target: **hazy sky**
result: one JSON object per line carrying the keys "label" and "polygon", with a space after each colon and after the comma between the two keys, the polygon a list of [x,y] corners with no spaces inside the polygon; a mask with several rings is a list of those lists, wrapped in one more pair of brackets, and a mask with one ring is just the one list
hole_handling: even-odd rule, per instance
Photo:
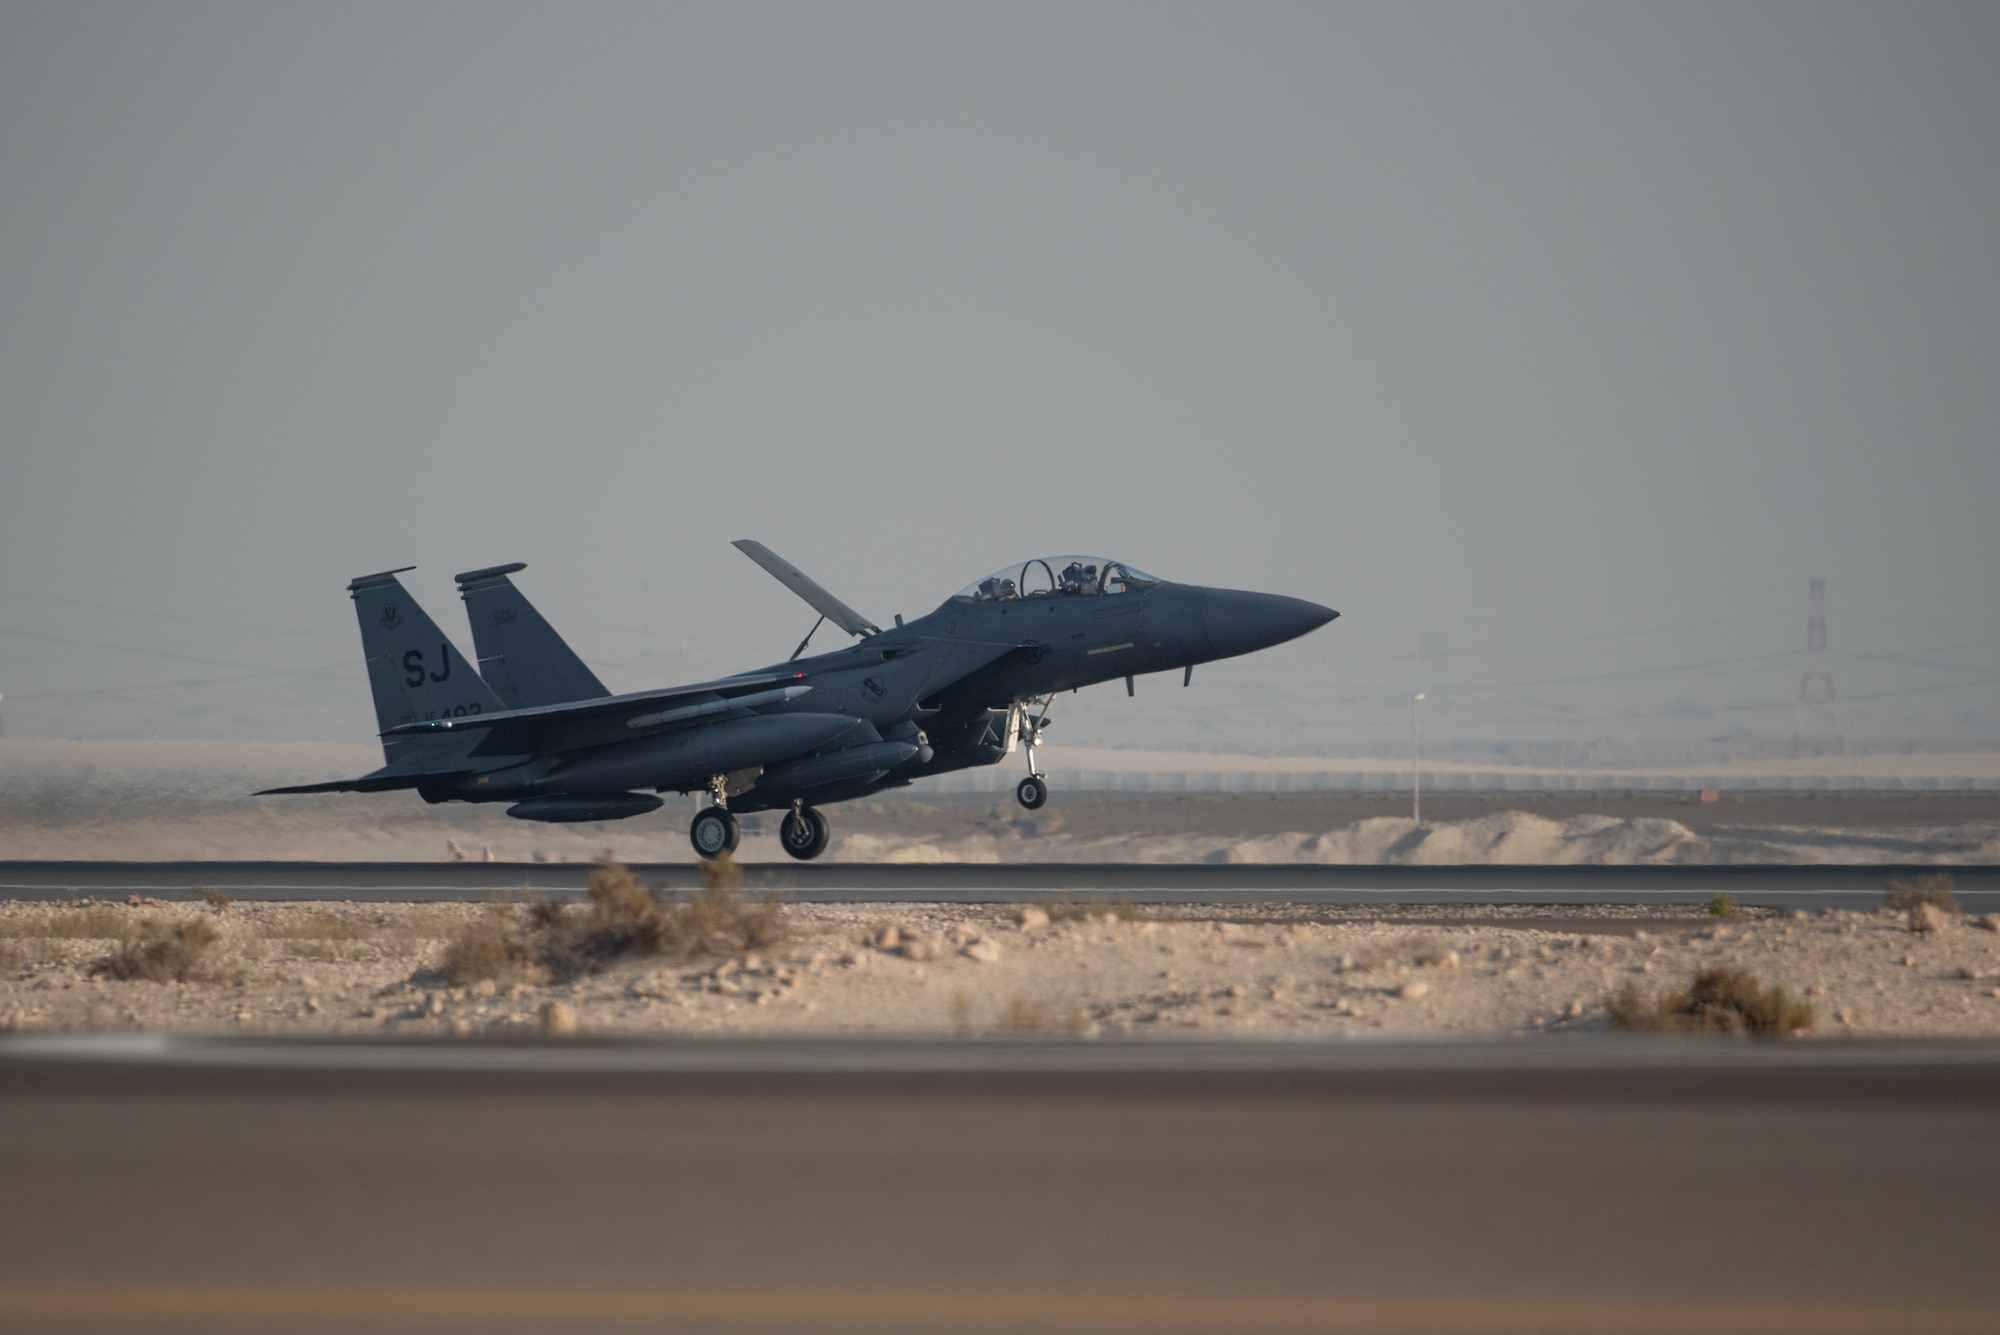
{"label": "hazy sky", "polygon": [[726,543],[758,536],[875,618],[919,613],[991,568],[1044,551],[1097,551],[1185,581],[1294,593],[1342,610],[1334,626],[1259,658],[1076,701],[1070,736],[1336,748],[1393,741],[1419,688],[1443,732],[1502,738],[1791,730],[1809,576],[1828,579],[1837,682],[1864,737],[2000,731],[2000,8],[1991,4],[927,5],[86,4],[0,4],[0,715],[10,735],[368,738],[373,728],[345,580],[392,565],[463,643],[453,571],[525,559],[524,589],[618,689],[755,666],[788,653],[812,615]]}

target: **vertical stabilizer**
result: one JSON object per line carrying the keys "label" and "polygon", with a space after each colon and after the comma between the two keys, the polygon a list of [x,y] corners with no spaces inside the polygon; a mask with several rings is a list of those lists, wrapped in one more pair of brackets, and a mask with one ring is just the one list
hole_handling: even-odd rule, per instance
{"label": "vertical stabilizer", "polygon": [[[502,711],[507,707],[398,581],[399,569],[353,579],[347,588],[356,606],[379,731],[416,721]],[[385,739],[385,754],[393,767],[413,761],[417,750],[428,750],[431,739]]]}
{"label": "vertical stabilizer", "polygon": [[513,708],[532,707],[605,697],[610,693],[509,579],[511,574],[526,568],[521,562],[458,574],[456,578],[471,623],[481,677]]}

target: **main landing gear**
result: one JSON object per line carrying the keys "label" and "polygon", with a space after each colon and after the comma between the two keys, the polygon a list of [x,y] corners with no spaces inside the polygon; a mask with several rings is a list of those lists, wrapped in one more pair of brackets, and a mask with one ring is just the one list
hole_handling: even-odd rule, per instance
{"label": "main landing gear", "polygon": [[1040,744],[1042,731],[1046,727],[1049,708],[1053,700],[1052,695],[1042,699],[1040,714],[1030,722],[1024,710],[1021,716],[1019,736],[1025,747],[1029,773],[1016,787],[1016,797],[1021,806],[1030,810],[1040,809],[1047,800],[1049,791],[1045,775],[1036,767],[1036,748]]}
{"label": "main landing gear", "polygon": [[798,860],[812,860],[824,852],[830,841],[830,826],[825,816],[815,808],[800,802],[783,817],[779,829],[780,843],[786,853]]}
{"label": "main landing gear", "polygon": [[734,853],[740,844],[741,832],[737,820],[727,809],[726,776],[718,775],[711,778],[708,783],[712,805],[697,812],[690,826],[690,840],[698,856],[706,860]]}
{"label": "main landing gear", "polygon": [[[780,843],[786,853],[796,859],[811,860],[822,854],[830,844],[830,826],[826,817],[814,807],[798,802],[784,815],[779,828]],[[741,829],[737,819],[723,806],[713,805],[696,812],[690,827],[690,840],[697,855],[706,860],[734,853],[740,845]]]}
{"label": "main landing gear", "polygon": [[697,855],[705,860],[733,853],[739,846],[741,834],[739,823],[727,809],[719,806],[711,806],[696,813],[690,828],[690,839]]}

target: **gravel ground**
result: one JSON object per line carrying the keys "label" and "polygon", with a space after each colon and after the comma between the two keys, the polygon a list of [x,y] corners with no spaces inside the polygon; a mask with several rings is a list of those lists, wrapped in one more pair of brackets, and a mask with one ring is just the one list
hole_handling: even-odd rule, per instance
{"label": "gravel ground", "polygon": [[[237,904],[218,909],[143,901],[133,904],[0,904],[0,1029],[152,1029],[302,1033],[484,1033],[548,1029],[635,1034],[983,1033],[987,1032],[1517,1035],[1550,1030],[1607,1028],[1604,998],[1629,979],[1650,992],[1682,986],[1703,966],[1736,965],[1813,1000],[1819,1036],[2000,1036],[2000,934],[1966,918],[1919,937],[1902,916],[1834,911],[1811,915],[1752,912],[1725,921],[1656,909],[1340,909],[1275,906],[1166,910],[1056,908],[1057,922],[1034,922],[1038,910],[952,905],[792,905],[784,908],[784,943],[763,953],[683,962],[630,957],[578,982],[448,985],[436,970],[448,941],[493,908],[473,905]],[[188,982],[115,981],[91,975],[91,967],[137,934],[197,919],[220,932]]]}

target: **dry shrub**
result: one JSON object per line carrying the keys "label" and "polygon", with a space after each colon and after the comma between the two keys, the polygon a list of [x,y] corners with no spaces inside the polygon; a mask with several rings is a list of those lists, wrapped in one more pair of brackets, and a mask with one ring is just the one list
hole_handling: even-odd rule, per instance
{"label": "dry shrub", "polygon": [[400,906],[393,916],[384,915],[367,924],[357,923],[357,930],[378,932],[408,942],[425,942],[450,939],[463,929],[465,922],[462,906],[427,903]]}
{"label": "dry shrub", "polygon": [[219,930],[206,918],[195,918],[168,925],[152,919],[142,920],[131,937],[116,950],[90,966],[90,976],[104,976],[123,981],[184,982],[200,979],[196,971],[199,963],[220,938]]}
{"label": "dry shrub", "polygon": [[601,855],[589,881],[590,912],[586,917],[573,914],[561,905],[544,901],[529,908],[537,963],[556,981],[565,981],[596,972],[626,953],[658,953],[663,935],[658,904],[609,851]]}
{"label": "dry shrub", "polygon": [[1039,1032],[1059,1028],[1072,1033],[1084,1033],[1090,1027],[1090,1014],[1080,1007],[1058,1016],[1054,1014],[1045,1002],[1031,1000],[1017,995],[1011,999],[996,1020],[996,1028],[1002,1032],[1024,1033]]}
{"label": "dry shrub", "polygon": [[1746,971],[1728,966],[1701,970],[1687,989],[1647,999],[1629,979],[1605,1004],[1614,1028],[1639,1031],[1702,1032],[1781,1036],[1812,1027],[1817,1015],[1810,1002],[1794,997],[1779,985],[1766,986]]}
{"label": "dry shrub", "polygon": [[1936,905],[1928,903],[1919,903],[1911,906],[1908,912],[1907,924],[1910,932],[1919,936],[1925,936],[1945,930],[1955,925],[1955,917]]}
{"label": "dry shrub", "polygon": [[1922,906],[1931,906],[1953,915],[1961,912],[1955,897],[1955,879],[1950,872],[1931,872],[1922,874],[1914,885],[1898,881],[1890,881],[1886,885],[1884,907],[1894,911],[1907,912]]}
{"label": "dry shrub", "polygon": [[767,949],[783,941],[785,925],[779,903],[769,895],[752,904],[745,901],[740,891],[741,870],[726,851],[721,857],[702,861],[700,872],[702,887],[683,900],[667,903],[656,911],[652,925],[658,937],[646,945],[650,951],[687,958],[709,955],[727,955]]}
{"label": "dry shrub", "polygon": [[340,963],[370,959],[370,948],[362,944],[325,941],[306,941],[295,943],[291,946],[290,953],[295,958],[324,963]]}
{"label": "dry shrub", "polygon": [[78,907],[58,913],[47,919],[17,919],[10,923],[10,935],[19,938],[52,938],[109,940],[124,940],[130,932],[132,922],[125,911],[115,906],[86,901]]}
{"label": "dry shrub", "polygon": [[996,1028],[1008,1032],[1037,1032],[1049,1028],[1050,1018],[1046,1005],[1020,996],[1012,997],[996,1021]]}
{"label": "dry shrub", "polygon": [[492,905],[488,912],[463,928],[449,940],[438,970],[451,986],[465,986],[487,980],[498,982],[523,979],[530,973],[535,961],[535,944],[519,928],[512,911],[504,905]]}
{"label": "dry shrub", "polygon": [[498,979],[538,970],[554,981],[567,981],[599,971],[619,959],[636,954],[688,959],[761,950],[777,944],[783,937],[782,911],[773,899],[746,905],[737,888],[742,875],[728,856],[702,863],[703,888],[681,901],[665,900],[641,886],[608,851],[601,857],[589,880],[590,911],[581,915],[554,901],[531,902],[520,914],[503,905],[453,938],[441,969],[454,985],[487,977]]}
{"label": "dry shrub", "polygon": [[589,879],[588,893],[599,921],[606,924],[636,922],[644,918],[655,907],[653,898],[615,858],[608,849],[600,857]]}
{"label": "dry shrub", "polygon": [[329,913],[314,913],[301,917],[290,917],[260,925],[259,934],[267,939],[318,942],[347,942],[363,940],[372,936],[375,930],[372,924],[358,919]]}
{"label": "dry shrub", "polygon": [[18,944],[10,940],[0,940],[0,971],[9,972],[19,968],[25,961],[25,954]]}
{"label": "dry shrub", "polygon": [[92,905],[58,915],[49,922],[48,936],[82,939],[124,939],[132,930],[130,918],[121,910],[107,905]]}
{"label": "dry shrub", "polygon": [[322,962],[338,962],[366,957],[368,950],[362,943],[374,936],[376,929],[373,924],[360,918],[332,913],[313,913],[302,916],[290,916],[274,921],[266,920],[257,925],[258,934],[268,939],[290,942],[293,956]]}
{"label": "dry shrub", "polygon": [[219,914],[231,905],[234,900],[215,888],[197,885],[192,890],[210,909]]}

